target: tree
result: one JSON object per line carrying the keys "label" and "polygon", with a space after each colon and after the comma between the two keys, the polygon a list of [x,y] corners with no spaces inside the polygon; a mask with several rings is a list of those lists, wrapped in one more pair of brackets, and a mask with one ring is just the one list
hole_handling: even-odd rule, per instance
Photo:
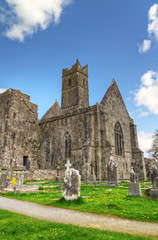
{"label": "tree", "polygon": [[153,139],[151,149],[150,148],[149,153],[151,153],[154,158],[158,161],[158,130],[156,130],[153,136]]}

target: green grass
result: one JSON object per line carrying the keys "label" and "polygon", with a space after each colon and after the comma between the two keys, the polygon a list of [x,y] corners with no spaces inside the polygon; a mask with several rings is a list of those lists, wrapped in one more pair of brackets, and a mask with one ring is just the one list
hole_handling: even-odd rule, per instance
{"label": "green grass", "polygon": [[24,183],[22,184],[27,185],[33,185],[48,186],[59,186],[60,184],[61,183],[54,181],[56,180],[38,180],[34,181],[24,181]]}
{"label": "green grass", "polygon": [[94,186],[81,186],[81,194],[82,198],[79,199],[78,202],[72,201],[66,201],[61,199],[62,195],[62,190],[58,187],[50,188],[46,188],[38,193],[22,193],[20,194],[16,193],[12,193],[0,194],[6,197],[30,201],[46,205],[70,209],[95,213],[99,214],[114,215],[119,217],[142,221],[154,222],[158,222],[158,199],[151,201],[150,198],[144,197],[128,197],[128,189],[123,188],[109,187],[97,187],[97,192]]}
{"label": "green grass", "polygon": [[77,240],[104,240],[108,239],[113,240],[146,240],[157,239],[155,238],[150,238],[130,235],[128,234],[118,233],[100,230],[95,229],[91,228],[84,228],[68,224],[69,225],[53,223],[28,217],[18,214],[9,212],[4,210],[0,210],[0,239],[3,240],[60,240],[68,240],[66,239]]}
{"label": "green grass", "polygon": [[119,182],[118,186],[119,184],[119,186],[128,187],[128,184],[130,183],[126,182]]}
{"label": "green grass", "polygon": [[[147,188],[152,186],[152,183],[148,181],[149,182],[145,181],[142,181],[144,182],[139,182],[142,188]],[[128,184],[130,183],[126,182],[119,182],[119,184],[118,185],[123,187],[128,188]]]}

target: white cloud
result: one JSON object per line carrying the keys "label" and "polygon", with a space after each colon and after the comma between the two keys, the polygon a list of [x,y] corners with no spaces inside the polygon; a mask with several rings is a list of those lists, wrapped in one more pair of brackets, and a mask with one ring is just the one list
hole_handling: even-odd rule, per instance
{"label": "white cloud", "polygon": [[6,91],[8,89],[0,88],[0,94]]}
{"label": "white cloud", "polygon": [[145,117],[149,115],[149,112],[142,111],[139,115],[138,117]]}
{"label": "white cloud", "polygon": [[158,40],[158,4],[155,3],[155,4],[151,6],[148,12],[148,24],[147,31],[149,40],[148,38],[148,40],[144,40],[142,44],[140,45],[139,46],[139,51],[140,53],[144,53],[150,50],[151,46],[151,43],[154,38],[157,42]]}
{"label": "white cloud", "polygon": [[128,102],[130,102],[131,98],[129,97],[127,97],[126,100]]}
{"label": "white cloud", "polygon": [[64,6],[68,5],[73,1],[71,0],[5,0],[9,7],[9,11],[1,8],[0,11],[0,20],[7,25],[9,25],[8,29],[6,31],[5,35],[9,38],[16,40],[17,39],[20,41],[24,41],[24,37],[31,35],[37,31],[38,29],[45,30],[49,25],[52,22],[58,23],[60,21],[60,17],[63,10]]}
{"label": "white cloud", "polygon": [[139,51],[140,53],[144,53],[150,50],[151,46],[151,40],[144,40],[142,44],[140,45],[139,46]]}
{"label": "white cloud", "polygon": [[149,21],[148,28],[147,32],[148,30],[149,37],[153,37],[152,36],[156,38],[157,41],[158,39],[158,4],[154,4],[150,9],[148,15]]}
{"label": "white cloud", "polygon": [[138,116],[139,118],[148,116],[150,113],[146,111],[144,111],[140,108],[139,110],[138,108],[136,112],[140,114]]}
{"label": "white cloud", "polygon": [[135,95],[135,96],[134,100],[137,106],[143,106],[147,107],[150,112],[154,114],[158,115],[158,72],[153,72],[155,71],[150,70],[141,77],[141,84],[138,90],[136,90]]}
{"label": "white cloud", "polygon": [[142,133],[141,131],[138,135],[138,140],[140,149],[144,152],[146,156],[148,155],[147,152],[151,147],[153,138],[152,139],[152,134],[150,133],[146,133],[142,131]]}

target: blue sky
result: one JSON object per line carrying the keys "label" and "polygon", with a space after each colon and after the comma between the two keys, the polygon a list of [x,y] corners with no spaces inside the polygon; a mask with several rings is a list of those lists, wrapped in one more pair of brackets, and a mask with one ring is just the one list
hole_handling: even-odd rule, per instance
{"label": "blue sky", "polygon": [[78,58],[82,66],[88,64],[89,70],[89,91],[90,105],[100,102],[114,77],[117,83],[128,110],[137,127],[141,148],[145,150],[150,147],[152,134],[158,127],[158,95],[156,92],[158,89],[158,1],[139,0],[101,0],[97,1],[87,0],[29,0],[25,1],[19,0],[15,0],[13,5],[11,0],[2,0],[0,4],[0,88],[8,89],[9,88],[19,89],[23,92],[31,96],[31,101],[38,104],[39,110],[38,109],[40,119],[56,99],[61,103],[62,68],[69,68],[75,63]]}

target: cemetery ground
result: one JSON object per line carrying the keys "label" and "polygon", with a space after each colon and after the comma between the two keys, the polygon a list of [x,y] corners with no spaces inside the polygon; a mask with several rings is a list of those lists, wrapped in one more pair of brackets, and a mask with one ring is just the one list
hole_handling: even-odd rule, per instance
{"label": "cemetery ground", "polygon": [[107,239],[114,240],[128,240],[126,239],[135,240],[156,240],[156,238],[152,238],[139,236],[133,236],[128,234],[112,232],[110,231],[106,231],[90,228],[84,228],[68,224],[64,224],[54,223],[33,218],[24,216],[24,215],[9,212],[4,210],[0,210],[0,239],[4,240],[31,240],[65,240],[69,239],[74,240],[92,240],[90,239],[97,240]]}
{"label": "cemetery ground", "polygon": [[96,186],[93,184],[87,184],[82,182],[81,187],[81,197],[76,200],[72,201],[67,201],[62,198],[62,186],[54,181],[43,181],[39,182],[25,182],[25,185],[36,185],[38,190],[35,192],[11,193],[2,193],[1,196],[22,200],[25,200],[49,206],[52,206],[60,208],[71,209],[80,211],[85,212],[89,212],[104,215],[110,215],[118,217],[123,218],[140,221],[153,222],[158,223],[158,199],[151,201],[147,189],[151,184],[147,182],[141,182],[142,190],[143,197],[128,196],[128,183],[125,182],[121,183],[120,182],[118,187],[111,187],[105,186],[105,183],[101,183]]}

